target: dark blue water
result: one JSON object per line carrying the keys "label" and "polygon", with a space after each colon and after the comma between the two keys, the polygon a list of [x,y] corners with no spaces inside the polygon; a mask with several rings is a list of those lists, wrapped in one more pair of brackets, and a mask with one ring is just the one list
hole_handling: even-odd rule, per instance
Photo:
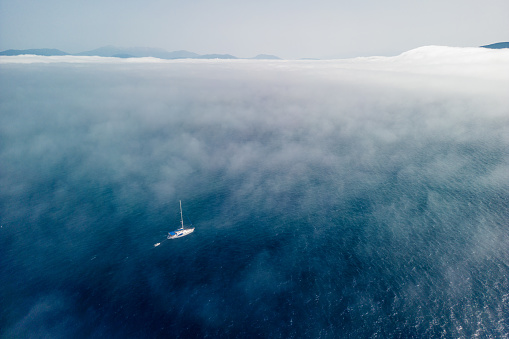
{"label": "dark blue water", "polygon": [[[308,63],[290,67],[286,63],[234,64],[208,62],[130,65],[60,64],[2,65],[0,69],[0,337],[9,338],[229,337],[234,338],[416,338],[507,337],[509,333],[509,164],[507,100],[496,90],[489,94],[484,83],[463,89],[461,79],[344,70],[310,69]],[[164,241],[167,232],[179,226],[179,199],[182,203],[186,224],[190,219],[197,230],[186,238]]]}

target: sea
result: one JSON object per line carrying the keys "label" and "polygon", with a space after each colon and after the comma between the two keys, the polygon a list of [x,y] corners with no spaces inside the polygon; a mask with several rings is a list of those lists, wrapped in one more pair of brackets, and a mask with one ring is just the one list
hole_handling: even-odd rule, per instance
{"label": "sea", "polygon": [[[0,59],[0,338],[509,338],[509,95],[509,51],[433,46],[410,51],[399,56],[320,61],[248,60],[173,60],[20,56]],[[183,238],[168,241],[167,233],[180,227],[179,199],[182,203],[184,224],[196,230]]]}

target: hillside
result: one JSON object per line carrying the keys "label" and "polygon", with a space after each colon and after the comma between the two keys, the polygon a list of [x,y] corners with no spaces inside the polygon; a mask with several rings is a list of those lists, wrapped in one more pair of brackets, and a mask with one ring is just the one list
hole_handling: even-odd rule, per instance
{"label": "hillside", "polygon": [[8,56],[23,55],[34,55],[51,56],[55,56],[68,55],[70,54],[57,49],[34,49],[18,50],[10,49],[5,51],[0,52],[0,55]]}
{"label": "hillside", "polygon": [[500,43],[496,43],[488,45],[480,46],[484,48],[498,49],[509,48],[509,42],[498,42]]}
{"label": "hillside", "polygon": [[[163,49],[158,48],[140,47],[119,47],[108,45],[96,49],[73,54],[68,53],[57,49],[37,49],[15,50],[12,49],[0,52],[0,55],[11,56],[31,54],[37,55],[48,56],[74,55],[79,56],[96,56],[107,57],[128,58],[151,57],[162,59],[239,59],[238,57],[228,54],[206,54],[202,55],[184,50],[180,50],[169,52]],[[281,58],[273,55],[260,54],[250,59],[272,59],[276,60]]]}

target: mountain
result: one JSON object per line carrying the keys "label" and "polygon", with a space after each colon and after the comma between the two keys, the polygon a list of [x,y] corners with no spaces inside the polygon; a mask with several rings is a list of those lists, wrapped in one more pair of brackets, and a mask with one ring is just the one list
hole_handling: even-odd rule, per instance
{"label": "mountain", "polygon": [[112,57],[121,58],[137,58],[137,57],[130,54],[120,53],[122,54],[118,54],[112,55]]}
{"label": "mountain", "polygon": [[129,49],[123,49],[112,46],[104,46],[93,50],[77,53],[74,55],[81,56],[94,56],[111,57],[115,55],[120,55],[124,54],[131,55],[135,55],[130,51],[127,50]]}
{"label": "mountain", "polygon": [[509,48],[509,42],[500,42],[498,43],[494,43],[489,45],[481,46],[479,47],[494,49],[498,49]]}
{"label": "mountain", "polygon": [[183,50],[178,51],[168,52],[168,59],[177,59],[192,58],[196,58],[200,56],[200,55],[195,53]]}
{"label": "mountain", "polygon": [[[137,47],[119,47],[108,45],[96,49],[73,54],[71,55],[82,56],[96,56],[107,57],[128,58],[151,57],[163,59],[238,59],[237,57],[229,54],[208,54],[202,55],[184,50],[180,50],[171,52],[159,48]],[[27,54],[31,54],[47,56],[58,55],[69,55],[71,54],[55,49],[29,49],[27,50],[7,50],[0,53],[0,55],[10,55],[8,56]],[[263,59],[280,60],[278,56],[264,54],[260,54],[250,59]]]}
{"label": "mountain", "polygon": [[0,55],[10,56],[23,55],[35,55],[50,56],[54,56],[69,55],[69,54],[60,50],[56,49],[36,49],[16,50],[11,49],[4,51],[0,52]]}
{"label": "mountain", "polygon": [[256,56],[250,59],[270,60],[281,60],[281,58],[277,57],[278,56],[264,54],[260,54]]}
{"label": "mountain", "polygon": [[204,55],[201,55],[195,58],[202,59],[238,59],[237,57],[227,54],[208,54]]}
{"label": "mountain", "polygon": [[111,46],[106,46],[96,49],[75,54],[79,56],[87,56],[120,57],[153,57],[163,59],[171,59],[194,58],[199,57],[198,54],[182,50],[180,51],[169,52],[163,49],[156,48],[136,47],[130,47],[126,48]]}

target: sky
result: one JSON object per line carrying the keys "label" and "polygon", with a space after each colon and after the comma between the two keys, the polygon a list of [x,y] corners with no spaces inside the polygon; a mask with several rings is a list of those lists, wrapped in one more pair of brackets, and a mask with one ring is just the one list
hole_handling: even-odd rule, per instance
{"label": "sky", "polygon": [[509,40],[507,17],[509,2],[502,0],[403,1],[399,0],[378,1],[372,0],[350,1],[319,0],[315,1],[287,0],[267,1],[205,0],[181,1],[177,0],[117,1],[107,0],[75,1],[53,0],[44,1],[28,0],[0,0],[0,49],[56,48],[73,54],[107,45],[126,47],[158,47],[169,51],[186,50],[201,54],[217,53],[234,55],[238,57],[252,57],[259,54],[271,54],[287,59],[310,58],[338,58],[380,55],[396,55],[419,46],[434,45],[473,47]]}
{"label": "sky", "polygon": [[[172,60],[30,56],[0,57],[0,301],[0,337],[5,338],[257,337],[308,338],[369,337],[505,337],[509,331],[509,235],[507,231],[509,179],[509,50],[439,47],[419,48],[395,57],[319,61],[201,60]],[[179,223],[179,201],[197,229],[191,236],[152,247]]]}

